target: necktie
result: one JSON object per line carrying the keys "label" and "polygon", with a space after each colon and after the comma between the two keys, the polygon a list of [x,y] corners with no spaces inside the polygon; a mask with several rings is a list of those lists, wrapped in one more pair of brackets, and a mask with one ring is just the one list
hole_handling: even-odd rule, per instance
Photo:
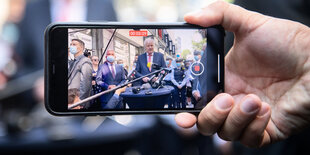
{"label": "necktie", "polygon": [[115,73],[114,68],[111,64],[111,70],[113,78],[114,80],[115,78]]}
{"label": "necktie", "polygon": [[151,71],[151,60],[152,54],[148,54],[148,61],[149,67],[148,65],[149,68],[150,73]]}

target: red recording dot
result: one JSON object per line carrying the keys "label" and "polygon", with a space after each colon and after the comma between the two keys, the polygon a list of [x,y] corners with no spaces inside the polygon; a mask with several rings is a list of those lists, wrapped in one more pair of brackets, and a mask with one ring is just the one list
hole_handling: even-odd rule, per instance
{"label": "red recording dot", "polygon": [[196,71],[200,71],[200,66],[196,65],[195,67],[194,65],[194,70]]}

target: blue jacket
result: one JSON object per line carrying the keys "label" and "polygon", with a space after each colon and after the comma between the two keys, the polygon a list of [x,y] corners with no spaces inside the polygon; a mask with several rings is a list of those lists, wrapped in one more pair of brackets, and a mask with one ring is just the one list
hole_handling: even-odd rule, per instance
{"label": "blue jacket", "polygon": [[[101,87],[103,91],[108,90],[108,86],[111,85],[118,85],[122,84],[125,80],[126,79],[125,74],[124,68],[122,66],[115,64],[115,78],[113,78],[112,73],[110,70],[108,65],[106,61],[105,63],[100,66],[99,69],[98,74],[97,72],[96,83]],[[100,97],[101,103],[107,103],[110,99],[113,96],[114,92],[113,92],[103,95]]]}
{"label": "blue jacket", "polygon": [[[147,74],[151,73],[151,72],[156,71],[156,70],[152,68],[150,72],[149,69],[147,66],[147,58],[146,53],[142,54],[138,57],[138,60],[136,66],[136,70],[137,72],[136,77],[140,77]],[[153,55],[153,63],[152,61],[153,65],[155,63],[159,65],[161,67],[166,68],[166,65],[163,54],[162,54],[158,52],[154,52]]]}

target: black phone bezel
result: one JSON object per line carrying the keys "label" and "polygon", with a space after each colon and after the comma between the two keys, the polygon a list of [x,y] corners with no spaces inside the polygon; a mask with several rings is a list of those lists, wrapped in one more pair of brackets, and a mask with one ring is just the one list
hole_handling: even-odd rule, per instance
{"label": "black phone bezel", "polygon": [[[45,78],[45,106],[48,112],[54,115],[60,116],[69,115],[86,115],[90,116],[95,115],[108,115],[141,114],[173,114],[181,112],[187,112],[197,114],[202,110],[200,109],[172,109],[150,110],[146,110],[110,111],[73,111],[67,109],[67,104],[62,104],[67,102],[67,86],[68,88],[67,78],[62,78],[67,76],[68,73],[67,68],[67,50],[66,48],[68,44],[68,28],[83,28],[94,29],[98,28],[105,29],[122,29],[126,28],[131,29],[167,29],[172,28],[177,29],[196,28],[201,29],[206,27],[199,26],[181,22],[182,23],[131,23],[109,22],[85,22],[83,23],[53,23],[48,26],[45,31],[45,65],[44,70]],[[218,26],[207,27],[207,38],[209,38],[209,35],[215,35],[218,40],[216,40],[215,48],[220,58],[219,66],[220,83],[218,83],[221,92],[224,92],[224,41],[225,31],[221,26],[217,25]],[[207,43],[208,45],[209,39],[207,39]]]}

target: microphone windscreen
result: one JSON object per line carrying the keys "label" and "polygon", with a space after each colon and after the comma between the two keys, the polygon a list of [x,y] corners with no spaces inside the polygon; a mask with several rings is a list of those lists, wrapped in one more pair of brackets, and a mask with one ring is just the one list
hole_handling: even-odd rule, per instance
{"label": "microphone windscreen", "polygon": [[148,83],[146,83],[141,86],[143,90],[144,89],[150,89],[151,87],[152,86]]}
{"label": "microphone windscreen", "polygon": [[159,70],[161,68],[158,64],[154,63],[152,65],[153,70],[154,69]]}

